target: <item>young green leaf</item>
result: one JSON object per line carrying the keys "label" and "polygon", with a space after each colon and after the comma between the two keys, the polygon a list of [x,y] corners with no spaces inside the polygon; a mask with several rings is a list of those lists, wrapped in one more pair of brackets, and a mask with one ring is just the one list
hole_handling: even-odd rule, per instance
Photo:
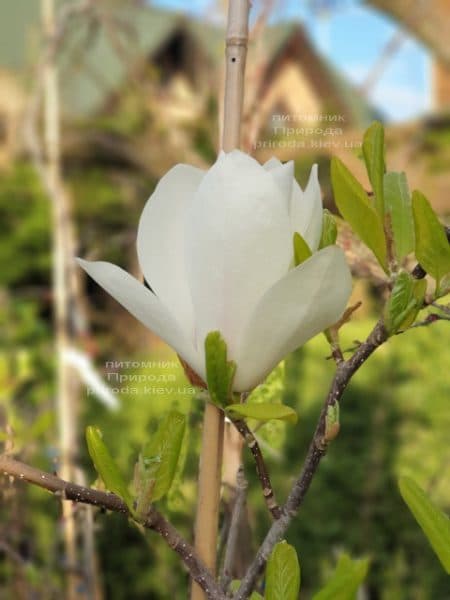
{"label": "young green leaf", "polygon": [[361,239],[372,251],[385,271],[387,271],[387,254],[385,234],[381,218],[370,203],[367,195],[362,186],[339,159],[334,157],[331,163],[331,175],[336,205],[344,218]]}
{"label": "young green leaf", "polygon": [[[241,582],[240,580],[233,580],[230,585],[229,588],[232,593],[235,593],[239,589]],[[254,591],[253,591],[249,599],[250,600],[263,600],[263,598],[258,592]]]}
{"label": "young green leaf", "polygon": [[267,562],[266,573],[265,600],[297,600],[300,588],[300,568],[295,548],[283,541],[276,544]]}
{"label": "young green leaf", "polygon": [[325,432],[324,436],[325,442],[329,442],[336,438],[339,433],[340,427],[340,406],[338,400],[335,403],[328,406],[325,419]]}
{"label": "young green leaf", "polygon": [[142,507],[158,500],[167,494],[170,488],[176,472],[186,426],[186,417],[178,412],[172,411],[162,420],[156,432],[142,451],[137,467],[138,506]]}
{"label": "young green leaf", "polygon": [[96,470],[98,474],[103,481],[106,488],[123,499],[127,505],[132,511],[133,500],[126,484],[115,462],[103,441],[100,429],[89,425],[86,429],[86,439],[89,454]]}
{"label": "young green leaf", "polygon": [[232,419],[242,419],[251,418],[259,421],[280,420],[287,421],[294,424],[298,421],[297,413],[290,407],[282,404],[258,402],[260,403],[232,404],[226,407],[226,411]]}
{"label": "young green leaf", "polygon": [[419,524],[446,572],[450,575],[450,519],[430,500],[422,489],[411,479],[407,477],[402,477],[399,481],[399,487],[401,495],[418,523]]}
{"label": "young green leaf", "polygon": [[304,239],[299,233],[295,232],[293,236],[294,260],[295,267],[299,265],[309,258],[311,257],[312,253],[308,245]]}
{"label": "young green leaf", "polygon": [[355,600],[358,589],[366,577],[369,565],[369,559],[353,560],[344,554],[340,556],[335,572],[324,588],[314,595],[312,600]]}
{"label": "young green leaf", "polygon": [[322,233],[319,248],[320,249],[327,247],[336,243],[337,235],[337,227],[336,222],[334,217],[330,211],[324,208],[323,213]]}
{"label": "young green leaf", "polygon": [[390,335],[408,327],[413,323],[418,313],[422,307],[426,290],[426,280],[415,280],[412,276],[405,272],[401,272],[396,279],[391,295],[386,304],[384,311],[384,321],[386,329]]}
{"label": "young green leaf", "polygon": [[367,130],[364,135],[362,151],[367,171],[375,197],[375,205],[378,213],[383,221],[384,215],[384,196],[383,179],[386,168],[385,167],[384,127],[378,122],[374,122]]}
{"label": "young green leaf", "polygon": [[450,246],[443,227],[437,217],[428,201],[422,193],[414,190],[412,200],[416,245],[415,254],[421,266],[436,280],[438,288],[440,282],[443,277],[450,273]]}
{"label": "young green leaf", "polygon": [[394,241],[394,246],[396,258],[400,263],[410,253],[414,250],[414,225],[412,213],[411,198],[405,173],[390,172],[385,174],[384,179],[384,193],[385,213],[389,215]]}
{"label": "young green leaf", "polygon": [[232,361],[227,361],[227,346],[219,331],[212,331],[207,336],[205,340],[205,354],[207,382],[209,392],[212,402],[223,407],[228,403],[231,393],[232,385],[236,369],[236,364]]}

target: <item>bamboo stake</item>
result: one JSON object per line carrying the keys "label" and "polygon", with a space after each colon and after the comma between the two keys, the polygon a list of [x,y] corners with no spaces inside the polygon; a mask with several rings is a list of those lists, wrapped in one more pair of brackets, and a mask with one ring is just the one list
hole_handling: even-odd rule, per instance
{"label": "bamboo stake", "polygon": [[[207,403],[204,415],[202,444],[199,473],[197,510],[195,528],[195,548],[199,556],[212,573],[216,572],[217,542],[223,448],[224,418],[223,412],[211,403]],[[248,35],[248,18],[250,5],[249,0],[229,0],[226,42],[226,64],[222,145],[223,151],[228,152],[240,146],[240,132],[244,87],[244,80]],[[191,600],[205,600],[207,596],[197,584],[192,582]]]}
{"label": "bamboo stake", "polygon": [[249,0],[229,0],[226,46],[226,67],[224,101],[224,113],[222,137],[222,150],[228,152],[240,146],[240,134],[244,89],[244,81],[248,39],[248,19],[250,4]]}

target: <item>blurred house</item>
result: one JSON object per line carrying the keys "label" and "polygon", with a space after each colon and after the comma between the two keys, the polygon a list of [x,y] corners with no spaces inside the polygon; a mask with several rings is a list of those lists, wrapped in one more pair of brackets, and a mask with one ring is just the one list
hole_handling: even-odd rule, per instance
{"label": "blurred house", "polygon": [[[100,115],[112,114],[129,101],[129,97],[138,87],[143,94],[146,106],[156,119],[158,127],[166,127],[169,133],[180,124],[192,123],[203,115],[220,88],[224,47],[223,30],[209,23],[184,17],[176,13],[122,2],[109,9],[108,18],[102,23],[75,18],[58,53],[61,87],[63,117],[72,122],[85,122]],[[249,62],[257,67],[258,106],[267,122],[273,114],[286,113],[312,121],[315,115],[337,113],[344,116],[347,123],[356,126],[365,125],[372,115],[370,109],[347,82],[331,68],[325,59],[318,54],[301,25],[293,23],[267,28]],[[17,150],[11,140],[17,133],[16,124],[24,103],[13,99],[21,94],[23,77],[30,74],[37,55],[39,35],[39,1],[15,0],[0,4],[0,37],[2,44],[0,51],[0,98],[0,122],[12,124],[6,132],[0,128],[0,153],[7,155]]]}
{"label": "blurred house", "polygon": [[[450,112],[450,67],[442,61],[437,58],[434,62],[433,70],[434,80],[434,108],[440,112]],[[450,18],[450,2],[447,0],[436,0],[436,3],[442,15],[448,19]]]}
{"label": "blurred house", "polygon": [[[375,111],[343,76],[335,70],[325,58],[319,54],[301,24],[297,23],[275,25],[267,29],[260,43],[263,49],[260,56],[262,71],[257,97],[260,109],[268,122],[274,114],[291,115],[297,124],[311,125],[324,124],[320,117],[336,117],[336,121],[330,120],[329,124],[337,124],[359,128],[364,127],[374,118]],[[250,69],[252,62],[252,50],[250,46]]]}

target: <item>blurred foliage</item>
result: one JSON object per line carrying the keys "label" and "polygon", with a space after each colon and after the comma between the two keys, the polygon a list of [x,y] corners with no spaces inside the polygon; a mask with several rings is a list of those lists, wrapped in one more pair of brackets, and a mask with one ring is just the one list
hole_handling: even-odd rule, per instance
{"label": "blurred foliage", "polygon": [[127,137],[139,135],[148,125],[152,125],[152,116],[147,106],[144,94],[138,93],[135,87],[131,86],[128,90],[125,89],[118,100],[119,106],[112,112],[106,112],[99,115],[94,119],[91,118],[81,125],[88,131],[94,128],[102,131]]}
{"label": "blurred foliage", "polygon": [[51,216],[49,203],[42,190],[34,170],[28,163],[18,163],[9,171],[0,177],[0,264],[2,265],[0,275],[0,285],[17,285],[21,284],[32,285],[39,282],[48,281],[50,268],[50,247],[51,241],[49,223]]}
{"label": "blurred foliage", "polygon": [[217,101],[214,96],[210,96],[207,100],[204,115],[193,123],[185,126],[185,130],[189,134],[194,149],[202,159],[209,163],[216,161],[218,141],[218,129],[217,125],[218,113]]}

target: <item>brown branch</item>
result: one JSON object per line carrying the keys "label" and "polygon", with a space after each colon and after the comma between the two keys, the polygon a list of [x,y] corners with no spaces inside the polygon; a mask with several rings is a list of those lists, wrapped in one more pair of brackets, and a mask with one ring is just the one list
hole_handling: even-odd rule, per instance
{"label": "brown branch", "polygon": [[437,309],[443,312],[445,315],[450,316],[450,304],[448,305],[443,305],[437,302],[431,302],[431,305]]}
{"label": "brown branch", "polygon": [[246,424],[244,420],[232,420],[234,425],[247,444],[253,456],[255,462],[257,474],[261,485],[264,499],[269,510],[275,520],[281,516],[281,510],[277,503],[269,474],[266,466],[265,461],[258,443],[253,433]]}
{"label": "brown branch", "polygon": [[25,559],[5,540],[0,539],[0,554],[3,553],[14,563],[20,568],[26,567],[27,563]]}
{"label": "brown branch", "polygon": [[407,39],[404,31],[401,29],[395,32],[381,51],[380,55],[363,82],[359,87],[359,91],[366,99],[373,90],[384,74],[387,68],[389,63],[398,52]]}
{"label": "brown branch", "polygon": [[[450,321],[450,316],[445,316],[440,314],[434,313],[429,313],[423,320],[416,322],[407,329],[405,331],[416,328],[428,326],[438,321]],[[402,331],[398,333],[403,333]]]}
{"label": "brown branch", "polygon": [[250,594],[259,575],[276,543],[283,538],[292,520],[296,516],[321,461],[326,452],[328,442],[325,438],[326,418],[328,409],[339,402],[348,384],[355,373],[377,348],[387,340],[388,336],[381,320],[379,321],[370,334],[365,342],[361,344],[352,357],[338,366],[320,415],[316,429],[305,459],[302,471],[293,486],[285,505],[281,508],[281,516],[273,523],[246,574],[233,600],[245,600]]}
{"label": "brown branch", "polygon": [[[20,462],[7,455],[0,455],[0,472],[38,486],[66,500],[91,505],[132,517],[125,503],[117,495],[89,488],[65,481],[52,474],[40,470]],[[172,550],[180,556],[190,575],[203,589],[208,598],[216,600],[225,600],[226,597],[209,571],[198,557],[193,547],[187,542],[183,538],[173,525],[169,523],[161,513],[152,507],[142,525],[146,528],[155,531],[162,537]]]}
{"label": "brown branch", "polygon": [[227,540],[224,561],[220,582],[223,591],[226,592],[231,581],[233,575],[232,571],[239,537],[239,531],[243,512],[245,507],[248,485],[246,480],[242,464],[236,474],[236,488],[234,502]]}

